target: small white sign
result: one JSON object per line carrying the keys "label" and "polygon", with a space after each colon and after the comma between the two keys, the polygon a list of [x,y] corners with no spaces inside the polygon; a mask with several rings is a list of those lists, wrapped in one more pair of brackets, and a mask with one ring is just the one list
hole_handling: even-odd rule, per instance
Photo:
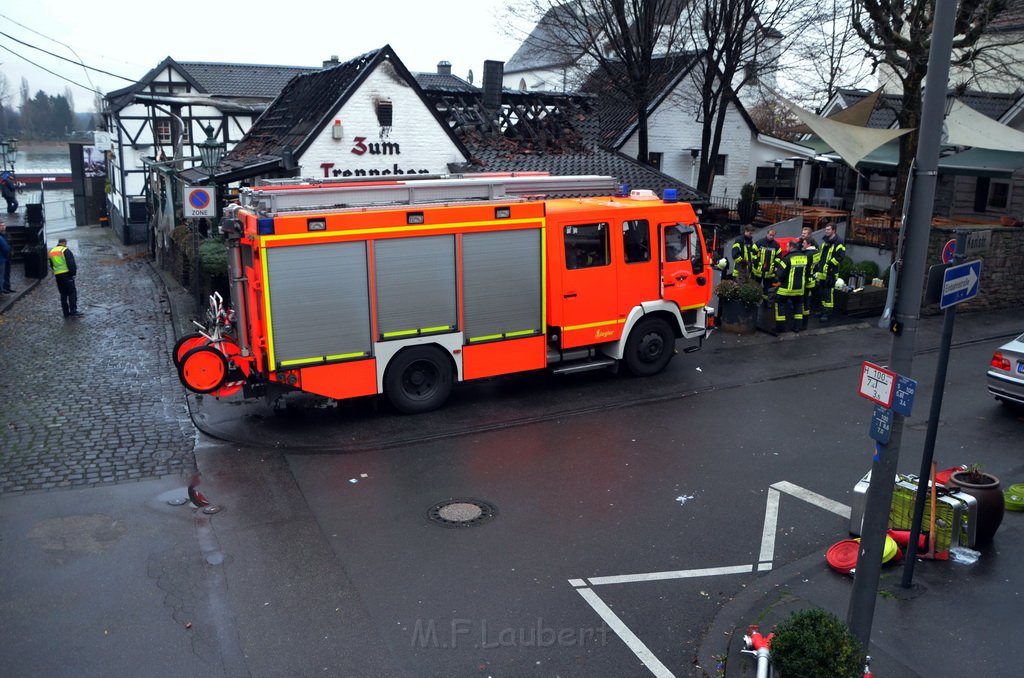
{"label": "small white sign", "polygon": [[183,218],[216,217],[216,196],[215,191],[212,187],[198,186],[186,186],[184,191],[183,214]]}
{"label": "small white sign", "polygon": [[93,144],[96,149],[102,152],[110,151],[112,149],[110,133],[105,131],[94,131],[93,134],[94,140]]}
{"label": "small white sign", "polygon": [[879,366],[868,362],[864,362],[861,377],[859,394],[886,408],[891,408],[896,380],[896,374]]}

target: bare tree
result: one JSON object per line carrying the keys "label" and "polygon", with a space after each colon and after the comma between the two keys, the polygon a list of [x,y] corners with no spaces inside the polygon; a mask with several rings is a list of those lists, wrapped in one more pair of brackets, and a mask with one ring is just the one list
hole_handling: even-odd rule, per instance
{"label": "bare tree", "polygon": [[[889,68],[902,86],[902,106],[897,115],[898,126],[914,130],[901,137],[896,200],[898,205],[902,201],[910,166],[917,147],[924,81],[926,76],[936,2],[932,0],[906,0],[896,3],[886,0],[854,0],[853,26],[873,55],[875,66],[883,64]],[[984,62],[987,53],[993,51],[993,47],[979,45],[979,41],[990,21],[1007,6],[1007,0],[960,0],[956,12],[951,66],[962,70],[975,62]]]}
{"label": "bare tree", "polygon": [[678,51],[685,47],[685,33],[679,19],[685,0],[532,0],[524,5],[529,11],[509,7],[510,14],[521,19],[533,15],[541,18],[528,39],[533,54],[544,55],[548,60],[576,73],[566,76],[570,82],[580,83],[596,70],[603,77],[604,93],[631,107],[636,118],[638,133],[638,159],[645,162],[648,158],[648,118],[650,105],[658,91],[658,71],[654,63],[656,56]]}
{"label": "bare tree", "polygon": [[813,15],[807,11],[807,0],[693,0],[684,16],[689,32],[698,46],[704,50],[704,59],[690,73],[697,97],[697,113],[703,124],[697,188],[709,194],[712,190],[722,136],[730,106],[737,104],[743,89],[760,82],[774,83],[779,64],[778,56],[789,49],[802,34]]}
{"label": "bare tree", "polygon": [[806,28],[792,50],[781,56],[781,62],[791,84],[789,95],[813,108],[830,99],[842,88],[865,88],[865,81],[872,77],[871,58],[865,58],[866,49],[852,25],[852,3],[848,0],[817,0],[814,6],[807,8],[808,18]]}

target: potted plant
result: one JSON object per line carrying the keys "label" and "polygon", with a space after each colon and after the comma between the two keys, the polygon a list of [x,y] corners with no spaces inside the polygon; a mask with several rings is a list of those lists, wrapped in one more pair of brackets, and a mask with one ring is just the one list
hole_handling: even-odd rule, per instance
{"label": "potted plant", "polygon": [[977,522],[975,534],[975,545],[983,545],[990,542],[1002,521],[1005,509],[1004,496],[999,478],[984,471],[982,465],[974,463],[965,470],[953,472],[949,478],[949,485],[975,498],[977,503]]}
{"label": "potted plant", "polygon": [[718,283],[715,290],[719,304],[719,327],[726,331],[740,333],[750,333],[756,330],[758,309],[764,297],[762,286],[747,275],[742,275],[735,279],[725,279]]}
{"label": "potted plant", "polygon": [[772,666],[785,678],[806,678],[827,676],[837,678],[860,678],[864,672],[864,655],[859,641],[841,620],[833,614],[821,609],[807,609],[794,612],[775,628],[770,648]]}
{"label": "potted plant", "polygon": [[758,212],[758,204],[756,199],[757,191],[756,186],[752,183],[746,183],[741,187],[740,194],[740,198],[737,205],[737,213],[739,221],[743,224],[747,224],[752,223]]}

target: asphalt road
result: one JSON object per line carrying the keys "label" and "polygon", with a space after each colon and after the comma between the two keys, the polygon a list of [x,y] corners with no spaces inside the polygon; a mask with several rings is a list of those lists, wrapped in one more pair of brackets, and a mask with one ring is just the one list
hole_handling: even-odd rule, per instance
{"label": "asphalt road", "polygon": [[[552,417],[545,411],[551,392],[491,394],[502,402],[454,402],[455,409],[514,412],[517,424],[498,428],[493,420],[469,431],[465,412],[451,419],[460,435],[445,437],[428,421],[426,443],[319,453],[300,448],[273,455],[247,448],[196,452],[212,495],[229,503],[240,485],[250,501],[215,518],[222,550],[293,561],[292,520],[276,521],[298,494],[320,532],[306,537],[329,550],[328,570],[341,577],[363,630],[355,645],[380,651],[373,675],[460,676],[644,676],[659,664],[671,676],[692,672],[697,645],[718,609],[765,571],[796,561],[849,535],[846,518],[788,494],[782,497],[772,557],[765,561],[762,540],[769,486],[787,482],[847,507],[854,500],[853,487],[869,468],[874,446],[868,435],[872,405],[856,394],[860,361],[882,347],[863,329],[860,338],[823,335],[764,346],[805,355],[806,373],[788,359],[745,364],[756,347],[733,367],[750,382],[732,376],[702,389],[696,383],[724,373],[735,356],[705,354],[699,374],[691,356],[679,356],[675,374],[694,379],[672,396],[658,394],[665,381],[592,376],[583,384],[556,386],[554,390],[579,388],[576,411]],[[996,342],[984,341],[954,349],[935,456],[942,466],[981,461],[991,472],[1010,478],[1023,474],[1016,443],[1024,417],[987,397],[982,372]],[[914,362],[920,388],[904,437],[901,471],[918,472],[936,353],[927,353]],[[428,520],[428,510],[451,499],[484,502],[497,509],[494,519],[456,530]],[[279,617],[268,627],[257,616],[238,619],[244,636],[259,640],[243,648],[250,664],[272,663],[282,650],[274,639]],[[359,426],[389,431],[418,419],[363,412]],[[305,673],[316,650],[312,632],[304,637],[304,651],[287,655]],[[613,407],[603,403],[611,391],[643,390],[648,381],[652,391]],[[228,528],[242,510],[248,526],[262,511],[258,540],[248,530]],[[239,594],[234,609],[256,607],[257,593]],[[861,351],[834,356],[829,346],[861,343]],[[305,624],[332,627],[330,604],[322,619]],[[283,427],[301,433],[311,424],[292,420]],[[319,601],[309,582],[294,584]],[[346,422],[356,414],[334,412]]]}

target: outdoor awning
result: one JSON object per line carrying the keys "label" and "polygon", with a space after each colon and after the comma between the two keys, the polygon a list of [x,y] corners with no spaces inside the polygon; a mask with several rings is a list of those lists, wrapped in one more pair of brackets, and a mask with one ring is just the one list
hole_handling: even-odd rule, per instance
{"label": "outdoor awning", "polygon": [[951,145],[981,149],[990,149],[1003,152],[1017,152],[1024,153],[1024,133],[990,118],[955,99],[944,122],[945,137],[943,141]]}
{"label": "outdoor awning", "polygon": [[841,122],[819,116],[804,109],[780,95],[775,95],[788,107],[850,167],[857,167],[861,161],[875,150],[909,131],[908,129],[880,129],[868,128]]}
{"label": "outdoor awning", "polygon": [[[1024,153],[977,148],[973,148],[957,153],[952,153],[939,158],[939,173],[966,176],[980,176],[996,178],[1009,178],[1015,170],[1024,168]],[[856,167],[861,170],[895,170],[899,160],[899,143],[890,143],[876,149],[866,156]],[[953,147],[946,147],[948,152],[952,151]]]}

